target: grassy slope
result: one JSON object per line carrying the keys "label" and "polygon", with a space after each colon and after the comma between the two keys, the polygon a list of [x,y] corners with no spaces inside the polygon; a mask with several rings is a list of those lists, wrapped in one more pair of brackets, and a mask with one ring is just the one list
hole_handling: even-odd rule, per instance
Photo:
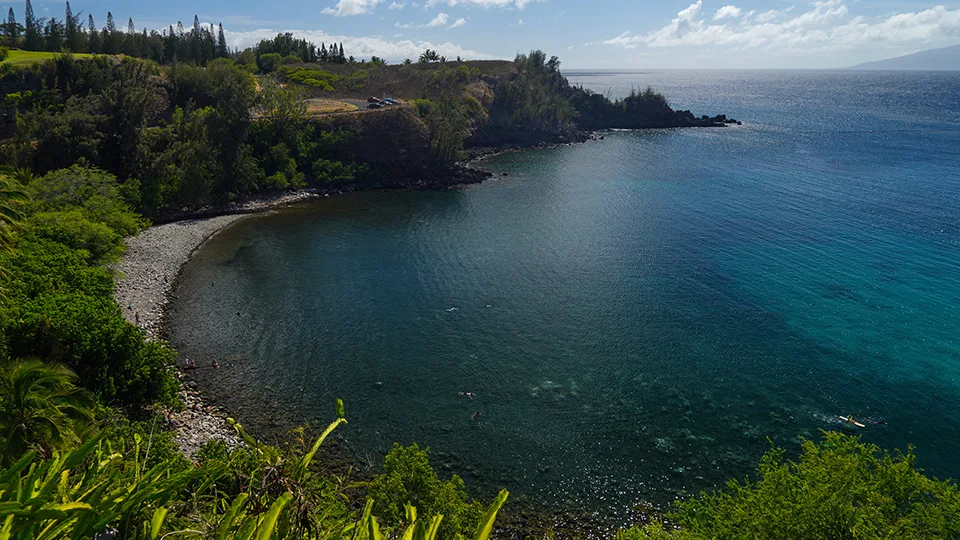
{"label": "grassy slope", "polygon": [[[59,53],[36,51],[10,50],[7,58],[0,63],[11,64],[25,64],[37,62],[41,62],[45,60],[52,59]],[[88,53],[75,53],[74,56],[80,58],[88,58],[94,56]]]}

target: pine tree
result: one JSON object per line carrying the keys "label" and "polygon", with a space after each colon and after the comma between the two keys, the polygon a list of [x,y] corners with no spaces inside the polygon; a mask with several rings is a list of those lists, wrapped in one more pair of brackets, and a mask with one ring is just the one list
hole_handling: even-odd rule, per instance
{"label": "pine tree", "polygon": [[15,14],[13,8],[11,7],[8,12],[8,16],[5,30],[5,34],[9,39],[12,45],[15,45],[20,36],[20,28],[16,21]]}
{"label": "pine tree", "polygon": [[320,57],[320,61],[323,62],[327,62],[328,60],[328,55],[327,50],[325,44],[321,43]]}
{"label": "pine tree", "polygon": [[196,38],[199,38],[200,33],[200,29],[199,20],[197,15],[196,14],[194,18],[193,29]]}
{"label": "pine tree", "polygon": [[69,1],[66,2],[65,17],[65,27],[66,47],[73,52],[79,52],[78,27],[78,22],[79,16],[74,16]]}
{"label": "pine tree", "polygon": [[135,28],[134,22],[132,21],[132,17],[128,18],[127,34],[132,36],[132,35],[136,33]]}
{"label": "pine tree", "polygon": [[213,59],[218,58],[218,51],[216,35],[215,30],[213,23],[210,23],[209,31],[204,31],[204,38],[205,44],[208,48],[209,59]]}
{"label": "pine tree", "polygon": [[60,52],[64,47],[63,36],[64,38],[64,24],[55,18],[51,17],[48,21],[44,29],[46,49],[52,52]]}
{"label": "pine tree", "polygon": [[35,51],[42,50],[43,46],[42,39],[41,30],[38,25],[30,0],[26,0],[25,5],[25,32],[24,49]]}
{"label": "pine tree", "polygon": [[35,16],[33,11],[32,4],[30,0],[25,0],[25,24],[28,29],[36,24]]}
{"label": "pine tree", "polygon": [[345,62],[345,57],[342,42],[340,42],[339,49],[339,56],[338,60],[341,64]]}
{"label": "pine tree", "polygon": [[111,12],[108,12],[106,20],[106,24],[101,33],[101,46],[103,54],[116,54],[119,52],[118,47],[118,37],[116,34],[116,26]]}
{"label": "pine tree", "polygon": [[88,50],[92,53],[98,53],[101,45],[100,38],[93,16],[89,13],[87,26],[88,30]]}
{"label": "pine tree", "polygon": [[174,61],[177,56],[177,46],[178,38],[175,33],[173,25],[171,24],[168,29],[164,44],[164,51],[163,55],[165,61],[170,62]]}
{"label": "pine tree", "polygon": [[222,25],[222,22],[218,26],[217,49],[217,57],[227,57],[229,54]]}

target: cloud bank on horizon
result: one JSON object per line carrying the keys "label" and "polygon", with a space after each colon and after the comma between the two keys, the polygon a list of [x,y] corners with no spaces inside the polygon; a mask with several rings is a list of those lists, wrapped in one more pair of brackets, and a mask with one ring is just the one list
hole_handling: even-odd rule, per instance
{"label": "cloud bank on horizon", "polygon": [[[940,5],[922,11],[894,14],[872,21],[862,16],[851,16],[848,8],[842,0],[825,0],[814,2],[807,11],[797,13],[796,8],[786,11],[770,10],[758,13],[755,9],[747,12],[733,5],[725,5],[710,16],[703,11],[703,0],[698,1],[684,9],[668,24],[653,31],[637,34],[628,31],[599,43],[630,49],[645,45],[652,47],[703,47],[708,46],[729,47],[735,50],[764,48],[794,52],[803,51],[828,52],[875,44],[923,43],[939,38],[953,36],[960,40],[960,9],[950,10]],[[713,20],[713,24],[707,22],[708,17]]]}
{"label": "cloud bank on horizon", "polygon": [[[283,31],[318,42],[340,41],[356,57],[378,56],[394,61],[417,57],[424,48],[436,49],[445,56],[472,59],[512,58],[515,53],[539,47],[552,54],[563,50],[565,66],[583,67],[838,67],[960,42],[960,5],[926,4],[921,0],[902,0],[895,4],[897,11],[878,12],[879,7],[854,0],[824,0],[786,5],[778,0],[666,1],[647,6],[612,0],[610,10],[565,0],[331,0],[321,11],[323,27],[349,26],[341,31],[278,27],[227,31],[229,44],[242,48]],[[614,25],[626,31],[611,36]],[[417,31],[406,34],[388,33],[399,31]]]}

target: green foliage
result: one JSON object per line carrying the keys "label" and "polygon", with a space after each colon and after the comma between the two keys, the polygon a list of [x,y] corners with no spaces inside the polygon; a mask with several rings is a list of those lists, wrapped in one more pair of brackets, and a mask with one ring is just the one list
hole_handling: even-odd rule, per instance
{"label": "green foliage", "polygon": [[9,57],[10,51],[9,47],[3,46],[1,47],[0,48],[0,61],[4,61],[5,60]]}
{"label": "green foliage", "polygon": [[120,244],[120,237],[134,235],[148,224],[131,209],[124,197],[115,177],[103,171],[74,165],[69,168],[51,172],[31,184],[28,189],[32,197],[34,210],[40,212],[54,212],[75,209],[75,213],[94,223],[106,225],[119,237],[115,240]]}
{"label": "green foliage", "polygon": [[[4,531],[10,538],[23,539],[94,538],[97,534],[111,531],[125,538],[151,538],[151,530],[162,524],[163,519],[155,520],[158,508],[162,508],[182,493],[184,489],[209,475],[210,471],[189,468],[175,473],[168,462],[146,470],[139,461],[139,452],[131,459],[115,450],[109,442],[94,437],[70,452],[54,452],[50,458],[37,460],[34,452],[27,453],[0,477],[0,519],[4,524]],[[194,494],[202,495],[207,489],[200,483]]]}
{"label": "green foliage", "polygon": [[463,153],[463,141],[470,132],[471,123],[465,104],[450,94],[445,94],[434,100],[416,100],[416,108],[430,131],[433,156],[436,162],[440,164],[450,165],[462,159]]}
{"label": "green foliage", "polygon": [[13,92],[5,95],[3,103],[5,107],[16,108],[28,102],[33,95],[32,91],[26,90],[22,92]]}
{"label": "green foliage", "polygon": [[365,166],[353,164],[345,164],[341,162],[320,158],[313,163],[312,169],[314,180],[318,183],[322,184],[326,183],[330,184],[351,183],[364,176],[367,170]]}
{"label": "green foliage", "polygon": [[280,71],[286,79],[294,82],[328,92],[333,92],[340,82],[340,77],[325,70],[300,67],[284,66]]}
{"label": "green foliage", "polygon": [[338,75],[317,65],[284,65],[279,67],[279,72],[286,80],[326,92],[343,92],[358,91],[364,88],[372,68],[351,70],[348,74]]}
{"label": "green foliage", "polygon": [[430,63],[435,62],[440,62],[441,57],[437,51],[429,49],[425,49],[420,55],[418,61],[422,64]]}
{"label": "green foliage", "polygon": [[160,343],[146,340],[143,331],[124,320],[116,303],[109,295],[97,296],[66,292],[62,293],[45,292],[35,297],[18,303],[12,310],[4,328],[11,356],[37,356],[56,362],[64,363],[77,371],[83,384],[97,393],[108,403],[142,405],[173,399],[176,386],[167,370],[173,363],[173,351]]}
{"label": "green foliage", "polygon": [[326,62],[343,63],[344,59],[342,45],[330,44],[329,51],[324,43],[319,49],[315,44],[304,39],[296,38],[290,33],[279,33],[274,38],[264,39],[248,50],[258,58],[268,54],[277,54],[285,59],[291,57],[297,58],[296,62]]}
{"label": "green foliage", "polygon": [[80,209],[64,212],[42,212],[34,214],[31,218],[29,227],[34,235],[56,241],[75,250],[84,250],[83,256],[88,255],[87,260],[93,264],[103,264],[113,262],[119,259],[123,252],[122,236],[109,226],[104,223],[89,220]]}
{"label": "green foliage", "polygon": [[[4,175],[0,175],[0,251],[11,252],[13,240],[12,236],[13,230],[17,228],[23,216],[22,207],[29,199],[28,195],[16,181]],[[0,274],[4,268],[0,266]]]}
{"label": "green foliage", "polygon": [[395,525],[402,522],[406,514],[404,508],[408,503],[415,506],[427,517],[443,516],[438,533],[439,539],[453,539],[459,534],[468,534],[480,525],[484,510],[479,503],[471,500],[466,493],[462,479],[455,474],[447,481],[441,481],[429,463],[429,449],[420,449],[416,443],[406,448],[396,444],[385,458],[384,473],[376,476],[369,486],[368,496],[372,499],[374,512],[383,518],[385,523]]}
{"label": "green foliage", "polygon": [[269,119],[274,128],[281,130],[292,129],[298,129],[306,119],[307,111],[303,93],[292,87],[283,87],[278,80],[272,77],[261,78],[260,84],[261,88],[256,103],[256,109],[259,116],[265,119]]}
{"label": "green foliage", "polygon": [[277,69],[281,64],[283,57],[277,53],[266,53],[268,54],[263,54],[258,57],[258,65],[261,73],[271,73],[277,70]]}
{"label": "green foliage", "polygon": [[585,129],[608,127],[632,127],[641,126],[654,127],[675,125],[678,120],[676,115],[669,105],[664,95],[656,92],[650,87],[642,91],[632,90],[627,97],[614,101],[602,95],[581,87],[572,88],[571,100],[579,115],[578,123]]}
{"label": "green foliage", "polygon": [[[0,474],[0,533],[5,538],[23,539],[92,538],[101,533],[129,539],[150,539],[187,534],[216,539],[248,538],[269,539],[380,540],[393,537],[408,540],[433,540],[442,537],[442,523],[448,518],[440,514],[419,521],[416,507],[406,505],[398,528],[382,527],[372,513],[374,502],[369,500],[359,518],[345,509],[335,489],[333,498],[317,494],[311,486],[320,477],[310,471],[310,463],[321,443],[336,427],[344,422],[342,405],[338,401],[337,418],[306,452],[282,452],[250,438],[238,425],[248,449],[243,455],[251,478],[240,493],[221,491],[221,483],[238,451],[229,452],[222,446],[208,446],[196,467],[183,465],[182,459],[161,459],[156,465],[149,455],[158,450],[162,437],[152,427],[149,432],[127,425],[92,437],[77,449],[67,452],[54,451],[48,459],[39,459],[36,453],[28,452]],[[485,513],[481,507],[475,528],[464,533],[476,540],[489,540],[495,518],[509,494],[503,490]]]}
{"label": "green foliage", "polygon": [[173,360],[173,353],[162,344],[147,341],[143,332],[125,321],[113,297],[113,278],[103,265],[115,259],[123,250],[122,237],[140,230],[147,223],[129,209],[120,186],[112,175],[99,170],[74,166],[31,181],[27,189],[33,196],[30,215],[16,244],[16,254],[0,257],[0,266],[8,269],[7,300],[0,308],[0,327],[5,338],[3,350],[11,358],[37,357],[67,365],[78,374],[80,382],[109,403],[140,405],[173,400],[176,384],[167,370]]}
{"label": "green foliage", "polygon": [[93,402],[86,392],[76,386],[77,376],[63,365],[47,364],[37,360],[7,362],[0,366],[0,446],[0,463],[9,466],[30,448],[48,456],[54,449],[64,449],[80,443],[79,433],[90,425],[93,415]]}
{"label": "green foliage", "polygon": [[891,455],[875,446],[838,432],[825,432],[822,442],[804,441],[802,454],[797,462],[785,460],[783,449],[773,449],[762,458],[757,470],[757,480],[731,481],[724,490],[705,494],[681,503],[668,517],[680,530],[668,531],[659,524],[626,532],[624,538],[781,538],[828,539],[933,538],[957,538],[960,534],[960,490],[956,484],[926,477],[916,467],[912,449],[905,454]]}
{"label": "green foliage", "polygon": [[551,133],[561,133],[570,129],[576,113],[566,94],[569,85],[560,72],[560,63],[556,55],[548,60],[542,51],[536,50],[527,55],[519,54],[514,61],[515,73],[512,77],[502,79],[496,87],[490,115],[492,123],[497,126],[514,127],[535,131]]}

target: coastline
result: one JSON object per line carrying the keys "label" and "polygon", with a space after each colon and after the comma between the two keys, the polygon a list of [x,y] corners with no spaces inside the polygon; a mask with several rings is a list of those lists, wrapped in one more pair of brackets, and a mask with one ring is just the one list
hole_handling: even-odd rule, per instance
{"label": "coastline", "polygon": [[[139,234],[125,239],[126,251],[122,259],[110,267],[116,274],[114,297],[127,320],[143,329],[150,340],[162,340],[164,336],[163,320],[173,287],[183,266],[206,241],[233,224],[252,215],[318,197],[318,193],[302,190],[252,200],[232,208],[230,213],[212,216],[199,216],[152,226]],[[231,448],[240,445],[240,439],[232,428],[226,423],[227,413],[213,405],[198,391],[195,383],[183,373],[178,364],[173,369],[181,384],[180,396],[184,404],[183,410],[169,411],[168,417],[173,421],[174,439],[181,451],[189,458],[203,445],[212,440],[224,440]]]}
{"label": "coastline", "polygon": [[[323,190],[313,188],[285,192],[256,198],[231,207],[209,208],[149,227],[136,236],[125,238],[127,250],[122,259],[111,267],[117,274],[114,296],[126,319],[144,330],[150,340],[165,340],[166,310],[183,267],[206,242],[243,219],[300,202],[356,191],[351,188]],[[201,390],[203,381],[181,369],[180,359],[173,371],[182,386],[179,393],[184,405],[183,409],[167,411],[167,416],[173,421],[174,441],[188,460],[206,443],[222,439],[230,449],[241,446],[243,442],[226,420],[230,415],[229,410],[219,405],[215,391],[207,393]],[[600,518],[575,505],[546,509],[538,502],[519,496],[501,518],[504,538],[525,538],[532,532],[543,534],[550,532],[590,530],[592,537],[605,536],[627,522],[648,522],[658,512],[652,507],[633,508],[628,512],[629,518],[624,522]],[[471,155],[461,166],[482,173],[482,180],[495,176],[483,169],[485,159],[496,155],[524,150],[570,146],[604,139],[602,133],[592,133],[584,140],[521,146],[502,146]],[[348,447],[339,446],[339,458],[322,465],[339,474],[359,474],[363,479],[372,474],[373,464],[356,460]],[[418,184],[393,189],[399,191],[414,189],[450,189],[480,182],[472,181],[440,187]],[[205,365],[211,359],[195,358],[199,365]]]}
{"label": "coastline", "polygon": [[[254,197],[240,204],[208,208],[172,215],[134,236],[125,239],[126,251],[120,261],[110,266],[116,274],[114,296],[126,320],[142,329],[150,340],[165,340],[164,319],[173,288],[183,267],[204,243],[235,223],[250,216],[309,200],[357,191],[356,185],[328,189],[308,188]],[[206,443],[213,440],[224,440],[230,448],[240,445],[241,441],[234,429],[226,423],[227,412],[201,393],[196,382],[182,370],[179,363],[172,368],[181,385],[180,396],[184,405],[183,409],[168,411],[168,416],[173,423],[174,439],[182,453],[189,458]],[[453,188],[482,181],[490,177],[490,173],[474,168],[461,167],[455,177],[462,181],[442,187],[428,180],[402,185],[370,186],[370,189],[424,189]],[[203,364],[204,359],[194,359]]]}
{"label": "coastline", "polygon": [[[523,150],[571,145],[604,138],[593,133],[585,133],[579,139],[560,142],[541,141],[535,144],[504,145],[493,148],[474,149],[456,170],[455,179],[461,181],[443,185],[431,180],[383,184],[362,189],[352,185],[326,189],[308,188],[258,196],[239,204],[210,207],[168,216],[136,235],[125,239],[126,251],[120,261],[110,266],[116,274],[114,297],[127,321],[143,329],[149,340],[165,340],[164,320],[173,289],[183,267],[197,250],[220,232],[247,217],[304,201],[363,190],[382,189],[450,189],[481,182],[493,176],[480,165],[485,159],[499,154]],[[227,412],[212,403],[217,401],[201,394],[196,382],[182,370],[178,359],[177,365],[173,366],[174,374],[181,384],[180,396],[184,405],[183,409],[168,411],[167,415],[173,423],[174,439],[182,453],[189,458],[210,440],[224,440],[230,448],[242,444],[234,429],[226,423]]]}

